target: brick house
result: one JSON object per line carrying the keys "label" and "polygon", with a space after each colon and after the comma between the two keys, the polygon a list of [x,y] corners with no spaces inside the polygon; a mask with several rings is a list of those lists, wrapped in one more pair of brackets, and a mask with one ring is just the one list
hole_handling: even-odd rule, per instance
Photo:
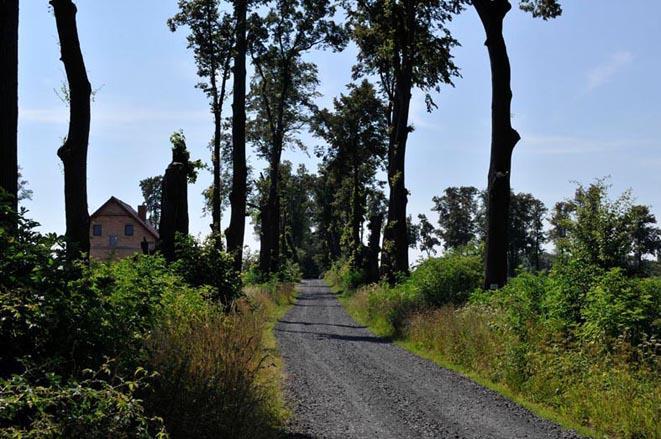
{"label": "brick house", "polygon": [[128,204],[113,196],[94,212],[90,218],[90,257],[94,259],[119,259],[143,252],[142,248],[144,240],[149,251],[153,251],[159,236],[158,232],[146,219],[146,205],[138,206],[137,212]]}

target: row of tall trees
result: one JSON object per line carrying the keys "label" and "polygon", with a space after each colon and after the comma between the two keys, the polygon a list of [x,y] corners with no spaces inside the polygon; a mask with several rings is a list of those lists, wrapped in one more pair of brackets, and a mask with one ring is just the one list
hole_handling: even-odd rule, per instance
{"label": "row of tall trees", "polygon": [[[223,109],[229,79],[232,83],[231,154],[232,159],[231,214],[230,227],[225,231],[228,250],[234,253],[236,267],[240,269],[247,194],[246,139],[269,164],[264,180],[268,190],[259,207],[260,235],[260,269],[266,273],[277,271],[281,257],[281,161],[283,149],[300,145],[296,134],[307,125],[332,146],[326,153],[323,174],[332,180],[334,174],[346,172],[352,176],[352,184],[341,183],[343,193],[349,194],[348,232],[335,232],[350,258],[360,264],[365,252],[358,243],[359,223],[366,218],[379,222],[365,206],[380,197],[370,188],[369,174],[384,162],[389,190],[381,260],[381,274],[391,280],[408,271],[408,249],[410,242],[406,209],[405,161],[412,91],[417,88],[427,93],[427,106],[430,111],[436,106],[429,93],[459,76],[450,51],[458,44],[447,29],[447,23],[468,4],[476,10],[487,37],[486,41],[491,67],[492,97],[492,129],[491,158],[486,196],[486,287],[500,287],[506,282],[508,267],[511,156],[520,135],[511,126],[510,66],[503,31],[504,20],[512,5],[506,0],[360,0],[343,2],[347,18],[346,26],[336,22],[336,7],[328,1],[275,0],[260,8],[244,0],[234,0],[232,14],[221,13],[220,0],[179,0],[179,12],[167,22],[173,32],[183,25],[189,29],[188,43],[194,55],[203,92],[209,97],[214,126],[212,141],[213,185],[211,191],[212,233],[220,234]],[[81,253],[89,249],[86,185],[86,161],[89,130],[91,88],[86,74],[75,23],[76,8],[71,0],[52,0],[70,93],[70,127],[65,143],[57,152],[64,163],[67,237],[71,251]],[[302,59],[312,49],[342,50],[350,37],[360,49],[353,76],[373,78],[378,82],[378,94],[364,83],[350,91],[367,100],[382,100],[373,107],[344,108],[340,97],[334,113],[316,111],[317,66]],[[16,199],[16,150],[14,113],[16,80],[17,1],[2,1],[0,19],[3,23],[1,49],[9,69],[3,69],[2,108],[2,141],[4,189]],[[556,0],[521,0],[521,8],[545,19],[557,17],[562,11]],[[371,133],[357,132],[340,119],[373,109],[383,115],[360,114],[374,122]],[[342,156],[357,157],[371,151],[372,156],[358,167],[344,167]],[[249,54],[255,73],[246,96],[246,58]],[[327,244],[332,255],[338,247],[336,238]],[[253,118],[246,121],[246,108]]]}

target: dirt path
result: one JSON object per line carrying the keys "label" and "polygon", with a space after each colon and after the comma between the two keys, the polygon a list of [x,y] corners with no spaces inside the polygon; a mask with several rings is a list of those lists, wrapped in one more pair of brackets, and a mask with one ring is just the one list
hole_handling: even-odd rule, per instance
{"label": "dirt path", "polygon": [[573,438],[578,436],[536,416],[512,402],[455,373],[441,368],[373,335],[349,317],[323,281],[303,281],[297,302],[275,329],[287,376],[286,396],[295,414],[289,429],[292,437],[305,438]]}

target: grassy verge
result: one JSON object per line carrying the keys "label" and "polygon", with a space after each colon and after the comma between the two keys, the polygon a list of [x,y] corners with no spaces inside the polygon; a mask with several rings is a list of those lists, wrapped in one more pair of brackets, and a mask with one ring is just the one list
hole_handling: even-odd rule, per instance
{"label": "grassy verge", "polygon": [[396,344],[441,366],[457,372],[488,388],[501,394],[541,417],[590,437],[617,437],[630,438],[661,437],[659,422],[661,394],[658,384],[659,377],[654,364],[646,366],[629,362],[630,352],[613,351],[608,354],[591,351],[591,347],[561,341],[548,343],[549,335],[541,333],[542,328],[530,328],[528,334],[539,333],[538,338],[521,339],[508,328],[499,326],[500,312],[497,308],[470,304],[463,307],[445,306],[433,309],[409,309],[404,317],[393,313],[381,290],[386,286],[371,286],[352,292],[340,292],[340,301],[352,317],[378,335],[394,338]]}
{"label": "grassy verge", "polygon": [[265,352],[269,355],[269,359],[260,376],[260,381],[265,385],[275,386],[272,395],[272,403],[279,421],[279,425],[283,425],[290,413],[285,404],[282,389],[284,383],[283,364],[277,346],[277,341],[273,330],[278,320],[282,318],[294,303],[296,295],[295,283],[288,283],[272,284],[265,284],[249,286],[245,288],[246,295],[263,309],[265,320],[262,333],[262,342]]}

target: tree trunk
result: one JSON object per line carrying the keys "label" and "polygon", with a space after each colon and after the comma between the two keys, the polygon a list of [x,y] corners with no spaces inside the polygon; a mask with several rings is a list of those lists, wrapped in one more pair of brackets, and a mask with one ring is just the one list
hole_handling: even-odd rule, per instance
{"label": "tree trunk", "polygon": [[[7,200],[11,209],[16,212],[18,208],[18,170],[17,147],[18,111],[18,39],[19,5],[18,0],[0,0],[0,151],[0,188],[4,189],[11,198]],[[15,220],[11,214],[8,218],[0,217],[0,223],[15,227]]]}
{"label": "tree trunk", "polygon": [[[212,206],[212,220],[211,229],[213,234],[220,235],[221,231],[221,198],[220,194],[221,180],[221,129],[222,117],[221,112],[222,98],[219,98],[216,80],[216,74],[215,69],[212,69],[211,78],[211,85],[213,98],[212,101],[212,111],[214,118],[213,157],[213,181],[212,198],[211,202]],[[223,242],[218,239],[218,243]]]}
{"label": "tree trunk", "polygon": [[159,229],[160,240],[159,247],[165,258],[170,262],[175,259],[175,241],[177,232],[187,236],[189,229],[189,225],[187,195],[187,186],[188,182],[185,166],[173,153],[173,159],[166,171],[162,180],[161,203],[161,213]]}
{"label": "tree trunk", "polygon": [[65,67],[69,89],[70,103],[70,117],[68,134],[63,146],[58,149],[57,153],[64,165],[66,231],[67,253],[69,257],[76,258],[89,253],[90,244],[89,237],[89,217],[87,201],[87,155],[91,113],[91,86],[88,79],[78,36],[76,20],[77,8],[71,0],[50,0],[55,15],[61,50],[61,59]]}
{"label": "tree trunk", "polygon": [[383,215],[379,213],[370,217],[368,225],[368,228],[370,232],[365,261],[366,280],[368,283],[377,282],[379,277],[379,258],[380,246],[381,230],[383,222]]}
{"label": "tree trunk", "polygon": [[228,251],[234,256],[234,268],[240,272],[242,265],[242,255],[245,225],[247,188],[246,141],[245,129],[246,121],[245,103],[246,89],[246,54],[247,50],[246,33],[247,0],[235,0],[236,34],[236,41],[234,65],[233,92],[232,146],[233,174],[231,195],[230,193],[231,211],[230,224],[226,231]]}
{"label": "tree trunk", "polygon": [[276,140],[271,156],[269,171],[269,191],[266,203],[262,209],[261,220],[260,253],[260,271],[265,274],[269,274],[277,272],[279,265],[280,247],[279,230],[280,218],[279,185],[279,166],[282,149],[281,142]]}
{"label": "tree trunk", "polygon": [[395,281],[399,274],[408,274],[409,270],[408,257],[408,250],[409,246],[406,216],[407,199],[408,195],[405,185],[405,159],[406,145],[409,132],[408,121],[411,95],[413,67],[410,55],[413,48],[415,21],[414,6],[410,2],[406,2],[407,13],[406,28],[402,30],[402,62],[395,70],[396,79],[388,157],[388,181],[390,189],[386,229],[385,227],[381,270],[383,274],[391,283]]}
{"label": "tree trunk", "polygon": [[362,264],[361,258],[362,254],[361,250],[362,244],[360,237],[360,232],[363,221],[363,211],[362,206],[361,191],[358,168],[355,158],[354,157],[353,164],[352,180],[351,223],[351,242],[350,257],[354,268],[359,268]]}
{"label": "tree trunk", "polygon": [[492,125],[491,152],[487,191],[487,222],[485,284],[485,289],[495,289],[506,285],[508,272],[507,259],[509,209],[511,192],[510,185],[511,158],[513,150],[520,137],[518,132],[511,127],[511,104],[512,94],[510,86],[511,78],[510,64],[503,35],[503,22],[506,15],[512,7],[508,0],[489,1],[485,0],[474,0],[473,4],[476,9],[484,27],[487,38],[485,44],[488,49],[491,70],[492,90]]}

